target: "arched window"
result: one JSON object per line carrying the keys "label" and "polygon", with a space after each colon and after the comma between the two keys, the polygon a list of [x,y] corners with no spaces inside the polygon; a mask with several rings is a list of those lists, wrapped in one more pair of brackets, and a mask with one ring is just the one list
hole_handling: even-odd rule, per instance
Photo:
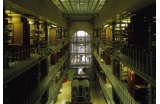
{"label": "arched window", "polygon": [[76,65],[79,69],[79,67],[83,68],[87,68],[85,67],[89,68],[91,65],[91,58],[92,60],[91,55],[91,38],[89,34],[87,32],[83,31],[78,31],[75,33],[74,34],[71,39],[70,49],[71,51],[70,59],[70,63],[71,67],[76,67]]}

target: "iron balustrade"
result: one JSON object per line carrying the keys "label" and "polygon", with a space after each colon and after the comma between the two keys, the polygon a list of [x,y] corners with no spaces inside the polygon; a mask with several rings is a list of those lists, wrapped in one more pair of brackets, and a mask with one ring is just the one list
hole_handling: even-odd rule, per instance
{"label": "iron balustrade", "polygon": [[26,70],[32,66],[36,63],[45,58],[43,56],[39,54],[31,53],[32,49],[32,47],[28,48],[30,49],[26,49],[22,50],[18,48],[15,48],[7,49],[6,52],[9,53],[3,56],[3,60],[5,61],[6,66],[4,66],[3,73],[4,83],[5,83],[14,77],[16,77],[16,75],[18,75]]}
{"label": "iron balustrade", "polygon": [[151,84],[155,86],[156,84],[156,54],[155,52],[147,51],[146,49],[142,49],[131,46],[127,46],[129,47],[123,47],[125,48],[121,49],[121,53],[114,53],[113,56],[114,57],[123,63],[127,66],[129,67],[137,73],[138,73],[144,78],[150,82]]}
{"label": "iron balustrade", "polygon": [[101,59],[99,55],[95,53],[92,54],[95,56],[95,57],[100,66],[110,81],[116,93],[119,97],[123,103],[124,104],[137,104],[130,94],[128,92],[121,83],[113,74],[110,70],[109,72],[109,69],[105,63],[100,61]]}
{"label": "iron balustrade", "polygon": [[112,53],[117,51],[118,50],[122,49],[125,45],[125,42],[122,41],[122,42],[113,41],[109,41],[103,40],[99,38],[95,38],[94,37],[93,42],[96,46],[98,46],[104,50],[107,50],[105,49],[109,50],[107,48],[112,49],[113,52]]}
{"label": "iron balustrade", "polygon": [[53,90],[51,92],[53,93],[51,95],[53,96],[49,97],[47,102],[46,103],[46,104],[50,104],[52,101],[55,102],[57,96],[62,84],[65,77],[69,69],[65,69],[65,71],[62,76],[57,85],[55,86],[53,85],[49,87],[52,87]]}
{"label": "iron balustrade", "polygon": [[90,43],[91,42],[91,38],[89,37],[72,37],[71,40],[72,43],[76,42],[81,43],[85,43],[83,42]]}
{"label": "iron balustrade", "polygon": [[49,55],[58,50],[62,48],[63,46],[62,44],[58,44],[55,46],[48,46],[48,48],[47,49],[46,45],[42,45],[42,46],[38,48],[34,46],[20,46],[22,47],[18,46],[20,47],[10,48],[3,51],[5,52],[3,58],[4,63],[3,68],[3,74],[4,82],[2,83],[5,83],[16,77],[18,75],[29,69],[29,68],[33,66],[39,62],[44,59]]}
{"label": "iron balustrade", "polygon": [[96,68],[95,70],[96,74],[99,78],[99,82],[103,92],[105,98],[107,102],[107,104],[115,104],[114,100],[110,98],[106,90],[106,86],[103,82]]}
{"label": "iron balustrade", "polygon": [[28,97],[23,103],[26,104],[38,104],[38,103],[45,92],[51,85],[52,81],[52,79],[64,64],[65,60],[66,61],[68,57],[68,51],[62,58],[61,60],[63,61],[57,63],[54,67],[51,68],[53,69],[48,69],[52,71],[49,73],[48,74],[39,84],[35,90],[34,89],[33,93],[31,93]]}
{"label": "iron balustrade", "polygon": [[126,45],[125,42],[118,43],[115,41],[104,41],[98,38],[94,38],[94,41],[95,45],[98,45],[104,50],[108,53],[112,55],[112,56],[126,65],[136,72],[136,73],[141,75],[142,77],[148,81],[154,86],[156,85],[156,54],[155,49],[151,50],[145,48],[139,47],[135,47],[131,45]]}

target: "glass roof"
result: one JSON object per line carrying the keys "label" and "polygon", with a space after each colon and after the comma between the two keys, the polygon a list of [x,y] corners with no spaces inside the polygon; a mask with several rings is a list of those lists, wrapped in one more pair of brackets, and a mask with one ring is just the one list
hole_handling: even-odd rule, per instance
{"label": "glass roof", "polygon": [[90,20],[94,18],[94,16],[96,16],[101,9],[103,7],[107,0],[51,0],[56,6],[63,14],[65,16],[72,20]]}

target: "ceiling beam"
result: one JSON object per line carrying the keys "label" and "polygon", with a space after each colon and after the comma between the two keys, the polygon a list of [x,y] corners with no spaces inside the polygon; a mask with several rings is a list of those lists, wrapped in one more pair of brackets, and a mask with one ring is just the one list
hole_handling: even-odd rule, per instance
{"label": "ceiling beam", "polygon": [[95,7],[94,6],[93,13],[95,13],[96,7],[97,9],[99,2],[100,4],[100,0],[98,0]]}
{"label": "ceiling beam", "polygon": [[72,5],[70,0],[69,1],[69,3],[71,8],[73,12],[74,13],[75,13]]}
{"label": "ceiling beam", "polygon": [[[88,11],[88,9],[90,1],[91,0],[88,0],[87,10],[85,11]],[[88,13],[89,13],[90,12],[88,12]]]}
{"label": "ceiling beam", "polygon": [[63,16],[98,16],[98,13],[80,13],[82,14],[77,13],[73,13],[67,14],[68,13],[63,13]]}
{"label": "ceiling beam", "polygon": [[[91,9],[92,11],[91,7],[92,8],[94,0],[92,0],[92,3],[90,9],[89,7],[90,11],[90,12],[87,13],[92,13]],[[89,10],[88,9],[88,11],[89,11]]]}
{"label": "ceiling beam", "polygon": [[80,10],[79,11],[81,12],[81,6],[80,2],[81,4],[80,0],[79,1],[79,8]]}
{"label": "ceiling beam", "polygon": [[66,12],[67,14],[68,12],[64,6],[61,0],[58,0],[58,1],[64,9]]}

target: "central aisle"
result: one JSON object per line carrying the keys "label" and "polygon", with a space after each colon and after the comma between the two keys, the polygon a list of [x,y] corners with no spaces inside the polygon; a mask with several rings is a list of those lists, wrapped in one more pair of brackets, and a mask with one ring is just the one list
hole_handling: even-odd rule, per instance
{"label": "central aisle", "polygon": [[[64,82],[61,89],[60,88],[60,92],[57,98],[57,99],[56,103],[53,104],[66,104],[66,102],[71,102],[71,81],[66,81],[68,82]],[[93,81],[89,83],[92,85],[90,86],[91,90],[91,102],[94,104],[107,104],[103,96],[103,94],[101,90],[100,91],[100,87],[98,83],[98,82]]]}

